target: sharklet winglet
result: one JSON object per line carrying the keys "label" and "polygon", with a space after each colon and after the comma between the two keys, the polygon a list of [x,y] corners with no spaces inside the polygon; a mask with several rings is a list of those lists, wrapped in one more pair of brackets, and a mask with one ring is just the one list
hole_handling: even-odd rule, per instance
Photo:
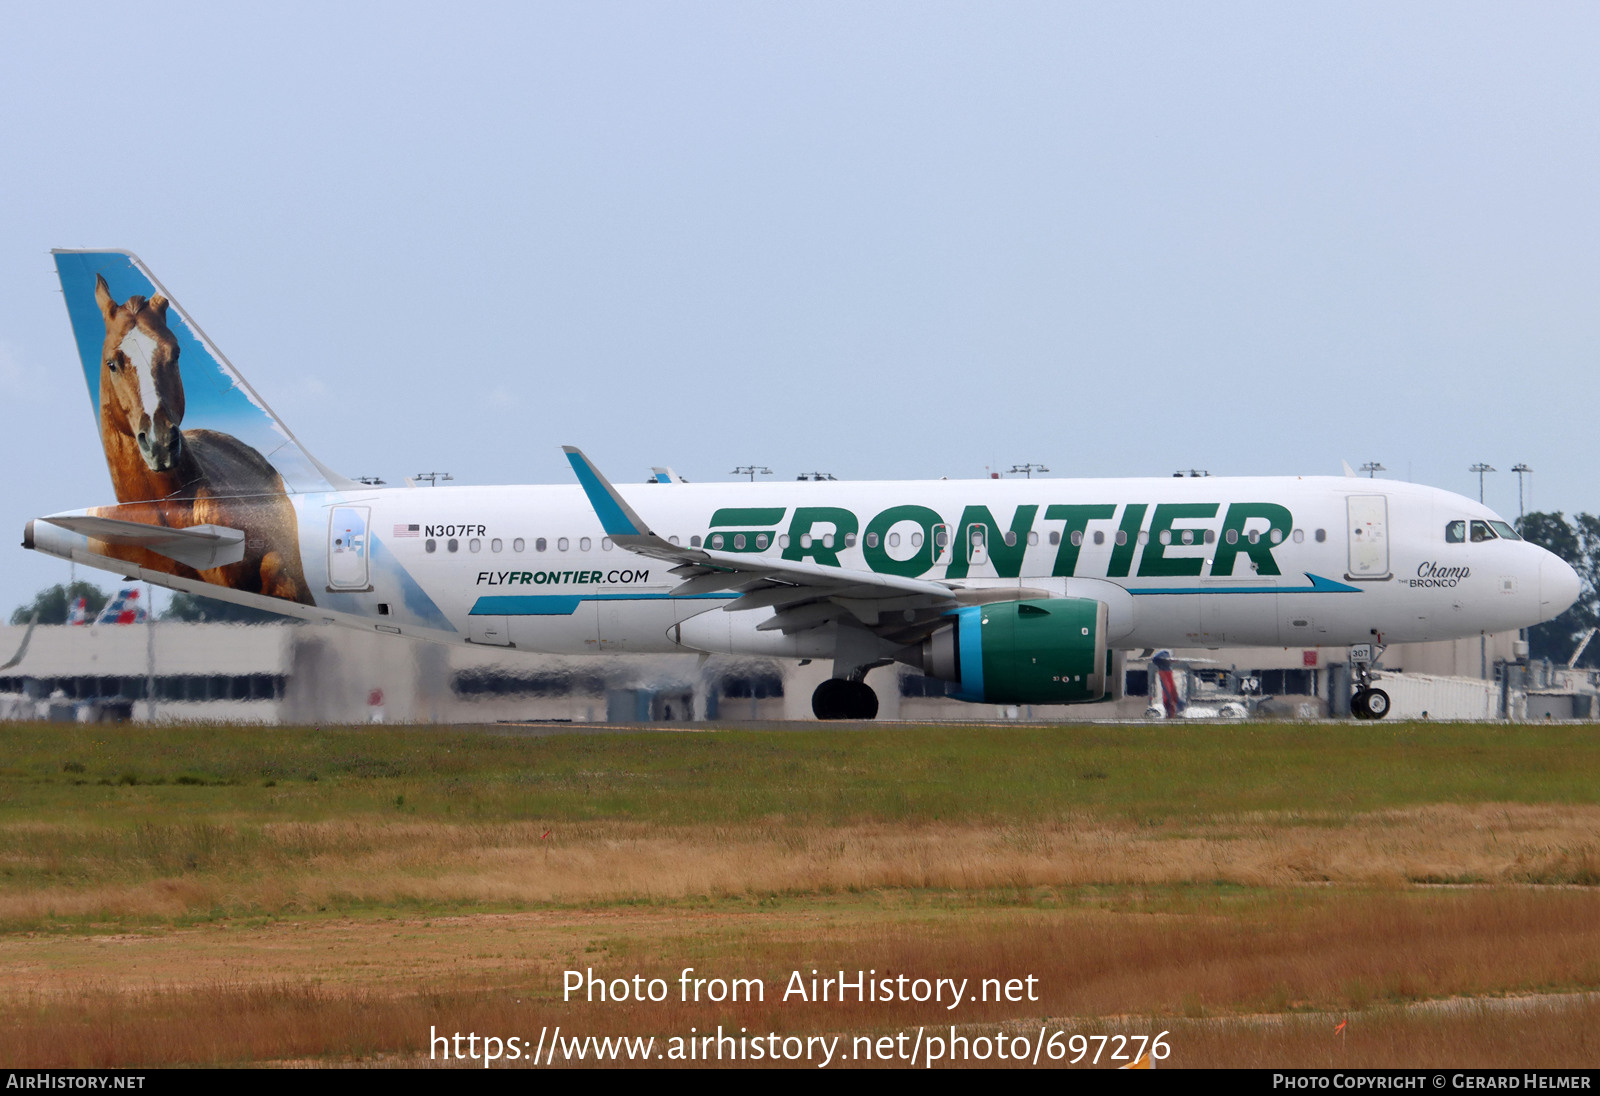
{"label": "sharklet winglet", "polygon": [[655,535],[581,450],[574,446],[562,446],[564,451],[606,534],[612,537],[648,537],[656,539]]}

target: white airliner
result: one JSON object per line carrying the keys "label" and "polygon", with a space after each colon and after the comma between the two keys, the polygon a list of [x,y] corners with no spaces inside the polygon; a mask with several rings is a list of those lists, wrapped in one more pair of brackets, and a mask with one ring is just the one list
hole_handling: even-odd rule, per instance
{"label": "white airliner", "polygon": [[[878,705],[865,672],[896,661],[948,682],[951,696],[999,704],[1093,702],[1120,688],[1122,651],[1161,647],[1373,645],[1454,638],[1527,626],[1556,616],[1578,597],[1576,572],[1477,502],[1430,487],[1345,477],[1197,478],[689,484],[664,471],[648,484],[615,488],[579,449],[566,448],[578,486],[380,488],[347,480],[313,458],[134,255],[117,250],[54,253],[118,502],[30,521],[24,547],[167,586],[314,620],[437,642],[496,645],[534,652],[704,652],[832,661],[832,675],[812,697],[819,718],[874,718]],[[1389,707],[1362,664],[1353,710],[1373,718]]]}

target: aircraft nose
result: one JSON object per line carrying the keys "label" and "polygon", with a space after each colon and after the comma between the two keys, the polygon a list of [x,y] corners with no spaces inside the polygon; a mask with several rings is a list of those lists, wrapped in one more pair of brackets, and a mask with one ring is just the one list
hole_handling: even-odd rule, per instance
{"label": "aircraft nose", "polygon": [[1540,608],[1542,620],[1549,620],[1559,615],[1576,602],[1580,593],[1580,580],[1575,570],[1564,561],[1549,552],[1545,552],[1540,563]]}

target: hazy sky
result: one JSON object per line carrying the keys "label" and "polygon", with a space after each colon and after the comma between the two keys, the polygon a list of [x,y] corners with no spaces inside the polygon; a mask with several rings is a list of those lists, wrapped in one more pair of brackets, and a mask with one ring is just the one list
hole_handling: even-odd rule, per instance
{"label": "hazy sky", "polygon": [[[707,481],[754,460],[784,477],[819,469],[850,479],[977,476],[1032,460],[1061,475],[1337,473],[1341,458],[1475,496],[1474,461],[1493,463],[1486,501],[1514,516],[1517,461],[1529,463],[1534,507],[1600,511],[1596,468],[1600,347],[1600,8],[1593,4],[581,3],[489,5],[9,5],[0,39],[0,393],[9,484],[0,495],[0,535],[15,545],[29,517],[112,500],[95,425],[48,251],[57,245],[135,250],[320,460],[353,476],[448,470],[462,483],[571,482],[557,446],[579,443],[618,481],[641,481],[655,463]],[[0,610],[67,576],[67,564],[9,547],[0,558]]]}

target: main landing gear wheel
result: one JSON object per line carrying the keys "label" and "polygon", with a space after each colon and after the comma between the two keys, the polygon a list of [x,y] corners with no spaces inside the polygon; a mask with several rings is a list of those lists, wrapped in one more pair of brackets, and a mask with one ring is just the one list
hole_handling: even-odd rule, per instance
{"label": "main landing gear wheel", "polygon": [[813,713],[820,720],[875,720],[879,707],[878,699],[872,688],[863,681],[854,681],[838,678],[830,678],[821,682],[814,692],[812,700]]}

